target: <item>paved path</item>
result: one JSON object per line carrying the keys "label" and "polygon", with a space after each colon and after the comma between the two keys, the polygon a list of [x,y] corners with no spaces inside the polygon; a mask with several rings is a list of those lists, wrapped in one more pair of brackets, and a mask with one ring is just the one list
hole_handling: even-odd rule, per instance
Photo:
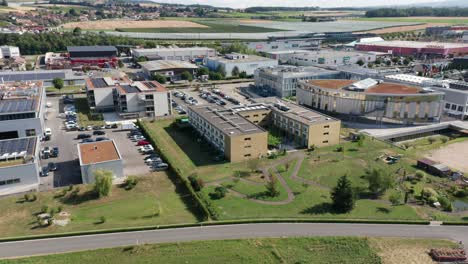
{"label": "paved path", "polygon": [[71,237],[0,243],[0,258],[9,258],[25,256],[51,254],[114,247],[150,243],[179,242],[201,240],[211,240],[234,239],[264,237],[323,236],[399,237],[418,238],[434,238],[451,239],[457,241],[463,241],[466,246],[468,242],[468,233],[466,227],[458,226],[433,226],[411,225],[357,224],[302,223],[272,223],[268,224],[247,224],[198,227],[145,231],[92,235]]}

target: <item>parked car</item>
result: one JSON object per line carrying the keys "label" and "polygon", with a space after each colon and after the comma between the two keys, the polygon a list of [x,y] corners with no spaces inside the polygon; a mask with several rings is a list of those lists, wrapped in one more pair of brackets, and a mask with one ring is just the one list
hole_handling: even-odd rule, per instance
{"label": "parked car", "polygon": [[58,157],[59,155],[59,148],[57,147],[53,147],[50,155],[52,157]]}
{"label": "parked car", "polygon": [[92,129],[95,130],[101,130],[101,127],[99,126],[93,126]]}
{"label": "parked car", "polygon": [[151,158],[153,159],[149,159],[145,160],[145,163],[150,164],[154,164],[161,163],[163,162],[161,158]]}
{"label": "parked car", "polygon": [[152,154],[144,158],[145,161],[149,159],[156,158],[160,158],[160,156],[156,154]]}
{"label": "parked car", "polygon": [[134,135],[133,137],[132,135],[132,140],[135,141],[146,140],[146,138],[144,136],[140,135]]}
{"label": "parked car", "polygon": [[86,138],[82,140],[81,143],[86,143],[95,142],[94,139],[90,138]]}
{"label": "parked car", "polygon": [[141,146],[148,145],[151,143],[145,140],[140,140],[137,142],[137,146]]}
{"label": "parked car", "polygon": [[76,138],[77,139],[86,139],[91,138],[91,135],[89,134],[78,134]]}
{"label": "parked car", "polygon": [[57,169],[57,165],[53,162],[49,162],[47,168],[48,166],[48,170],[51,171],[56,171]]}
{"label": "parked car", "polygon": [[77,130],[78,128],[77,124],[66,124],[65,127],[67,130]]}
{"label": "parked car", "polygon": [[49,175],[49,170],[48,166],[46,166],[42,167],[42,168],[39,174],[40,174],[40,177],[45,177]]}
{"label": "parked car", "polygon": [[105,129],[111,129],[112,127],[112,125],[108,124],[109,125],[105,125]]}
{"label": "parked car", "polygon": [[164,171],[168,169],[169,167],[167,163],[158,163],[160,164],[156,164],[153,166],[151,167],[156,171]]}
{"label": "parked car", "polygon": [[99,130],[95,130],[94,132],[93,130],[93,135],[104,135],[107,133],[105,131]]}
{"label": "parked car", "polygon": [[109,140],[109,138],[103,137],[97,137],[95,141],[97,142],[102,141]]}
{"label": "parked car", "polygon": [[118,128],[118,124],[115,123],[111,125],[112,130],[113,129],[117,129]]}

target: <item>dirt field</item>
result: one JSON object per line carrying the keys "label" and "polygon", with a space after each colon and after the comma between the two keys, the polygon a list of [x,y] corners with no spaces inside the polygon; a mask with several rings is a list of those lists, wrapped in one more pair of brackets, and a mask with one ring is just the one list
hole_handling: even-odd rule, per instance
{"label": "dirt field", "polygon": [[444,26],[449,24],[441,23],[425,23],[427,24],[416,25],[404,26],[392,27],[367,31],[365,31],[366,33],[383,34],[388,33],[405,32],[410,31],[423,30],[428,27],[439,26]]}
{"label": "dirt field", "polygon": [[468,141],[462,141],[464,142],[455,143],[439,149],[431,151],[427,156],[428,158],[442,163],[452,168],[460,170],[468,174]]}
{"label": "dirt field", "polygon": [[134,20],[101,20],[97,21],[77,22],[66,23],[62,27],[72,29],[76,27],[79,27],[83,29],[94,30],[114,30],[117,28],[207,28],[207,26],[188,21],[164,20],[138,21]]}

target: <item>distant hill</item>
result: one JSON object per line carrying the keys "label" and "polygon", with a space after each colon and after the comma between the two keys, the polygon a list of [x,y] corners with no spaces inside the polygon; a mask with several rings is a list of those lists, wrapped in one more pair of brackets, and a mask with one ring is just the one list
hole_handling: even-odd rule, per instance
{"label": "distant hill", "polygon": [[432,2],[415,4],[409,5],[412,6],[420,7],[424,6],[433,7],[439,7],[437,8],[444,7],[468,7],[468,1],[466,0],[444,0],[446,1]]}

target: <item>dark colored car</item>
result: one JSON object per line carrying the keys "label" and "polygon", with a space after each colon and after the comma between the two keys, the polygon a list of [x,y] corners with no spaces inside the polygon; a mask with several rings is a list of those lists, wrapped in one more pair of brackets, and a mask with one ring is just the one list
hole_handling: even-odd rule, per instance
{"label": "dark colored car", "polygon": [[49,175],[49,170],[48,166],[45,166],[41,169],[40,173],[40,177],[45,177]]}
{"label": "dark colored car", "polygon": [[99,126],[93,126],[93,130],[101,130],[101,127]]}
{"label": "dark colored car", "polygon": [[93,135],[104,135],[107,133],[105,131],[99,130],[95,130],[94,132],[93,130]]}
{"label": "dark colored car", "polygon": [[56,171],[57,169],[57,165],[55,163],[51,162],[49,162],[47,168],[48,166],[48,170],[51,171]]}
{"label": "dark colored car", "polygon": [[89,134],[78,134],[76,138],[79,139],[87,139],[91,138],[91,135]]}
{"label": "dark colored car", "polygon": [[114,124],[111,125],[111,128],[115,129],[118,128],[118,125],[114,123]]}
{"label": "dark colored car", "polygon": [[101,141],[110,140],[108,138],[104,137],[97,137],[95,141],[97,142]]}
{"label": "dark colored car", "polygon": [[81,143],[87,143],[94,142],[94,139],[88,138],[86,138],[82,140]]}
{"label": "dark colored car", "polygon": [[51,153],[50,156],[53,157],[58,157],[59,153],[59,148],[57,147],[53,147],[53,148],[50,153]]}

